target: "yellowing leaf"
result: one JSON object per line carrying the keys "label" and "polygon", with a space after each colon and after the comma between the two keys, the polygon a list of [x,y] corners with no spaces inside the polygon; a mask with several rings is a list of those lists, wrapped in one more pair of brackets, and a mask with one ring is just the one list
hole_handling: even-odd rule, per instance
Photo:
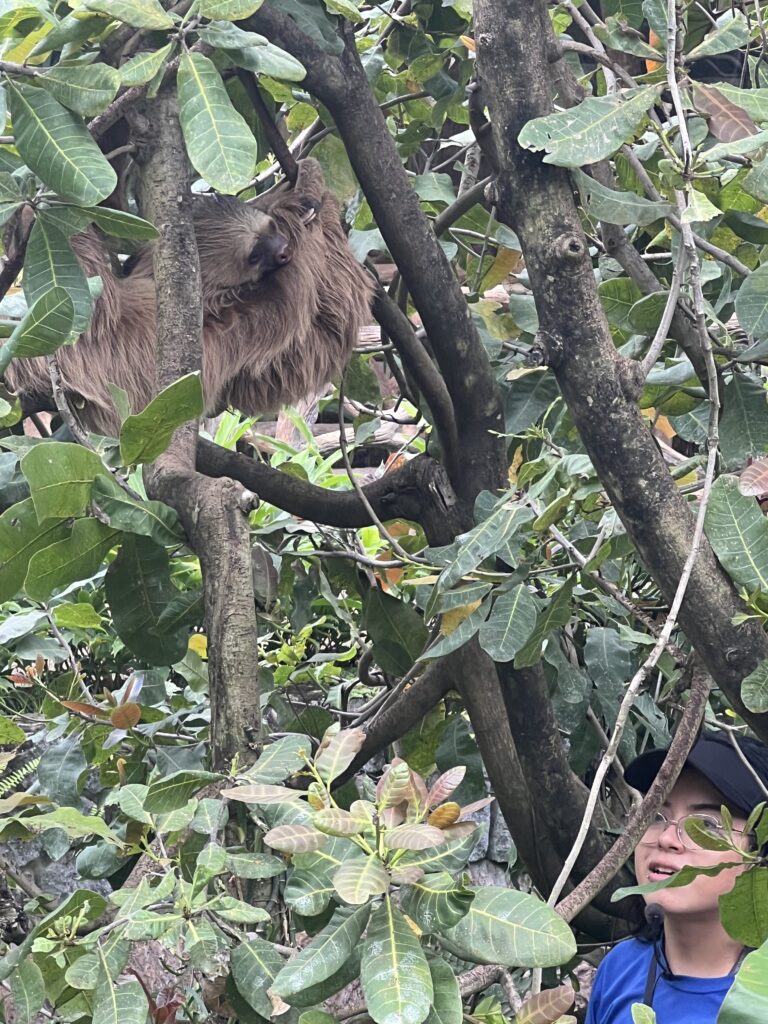
{"label": "yellowing leaf", "polygon": [[207,635],[200,633],[196,633],[189,637],[188,647],[191,650],[203,659],[207,659]]}
{"label": "yellowing leaf", "polygon": [[442,615],[440,627],[441,635],[448,636],[480,606],[482,601],[478,600],[447,611]]}

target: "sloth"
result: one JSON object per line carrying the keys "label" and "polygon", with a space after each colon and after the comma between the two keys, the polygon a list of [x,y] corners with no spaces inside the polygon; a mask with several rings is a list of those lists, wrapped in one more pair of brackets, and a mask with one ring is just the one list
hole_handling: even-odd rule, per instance
{"label": "sloth", "polygon": [[[353,257],[341,228],[338,202],[325,185],[319,163],[309,158],[300,162],[295,188],[283,185],[249,205],[225,196],[196,197],[193,208],[202,282],[203,320],[202,382],[207,416],[213,416],[230,406],[249,416],[269,412],[314,393],[343,371],[370,309],[372,283]],[[121,425],[107,385],[112,382],[127,392],[132,412],[138,412],[152,399],[156,338],[156,301],[151,244],[129,260],[123,275],[115,274],[103,237],[93,228],[72,237],[72,246],[86,275],[102,277],[103,291],[95,303],[90,327],[74,345],[60,348],[57,355],[64,393],[86,428],[115,437]],[[25,412],[55,408],[46,358],[38,357],[13,360],[6,373],[6,382],[21,398]]]}

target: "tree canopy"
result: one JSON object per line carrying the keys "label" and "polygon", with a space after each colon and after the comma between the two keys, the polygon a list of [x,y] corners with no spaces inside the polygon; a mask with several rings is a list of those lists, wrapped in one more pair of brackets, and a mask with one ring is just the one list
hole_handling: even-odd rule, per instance
{"label": "tree canopy", "polygon": [[[0,946],[0,1001],[10,1020],[134,1024],[237,1020],[323,1024],[363,1017],[379,1024],[566,1021],[591,951],[626,934],[639,906],[628,857],[672,785],[703,721],[768,740],[768,411],[764,367],[768,361],[768,14],[762,2],[467,0],[178,0],[8,0],[0,5],[0,215],[6,252],[0,272],[0,375],[19,357],[46,357],[52,402],[0,387]],[[274,417],[203,416],[200,269],[193,229],[195,193],[211,191],[250,202],[313,157],[340,203],[348,247],[374,280],[372,315],[341,380]],[[83,271],[71,239],[93,226],[127,274],[145,245],[153,244],[158,338],[152,403],[139,412],[113,387],[120,436],[89,435],[62,385],[60,358],[91,323],[104,281]],[[756,810],[749,869],[721,905],[724,927],[751,952],[721,1012],[720,1024],[766,1019],[768,963],[768,816]],[[641,802],[621,770],[640,751],[672,744],[656,784]],[[727,826],[717,849],[735,848]]]}

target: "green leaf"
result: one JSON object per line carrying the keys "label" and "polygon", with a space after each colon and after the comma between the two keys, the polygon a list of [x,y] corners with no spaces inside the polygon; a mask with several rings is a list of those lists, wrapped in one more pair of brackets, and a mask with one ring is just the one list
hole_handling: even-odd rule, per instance
{"label": "green leaf", "polygon": [[625,330],[632,328],[631,314],[637,303],[643,297],[638,286],[628,278],[611,278],[600,283],[598,291],[606,316],[610,324]]}
{"label": "green leaf", "polygon": [[46,601],[56,589],[60,589],[78,580],[88,580],[97,572],[110,549],[121,535],[116,531],[93,519],[78,519],[74,524],[69,537],[37,551],[30,559],[24,586],[29,597],[37,601]]}
{"label": "green leaf", "polygon": [[122,84],[127,87],[142,85],[152,81],[158,73],[169,56],[173,48],[174,43],[169,43],[155,51],[151,51],[140,53],[123,64],[118,69]]}
{"label": "green leaf", "polygon": [[732,889],[719,897],[720,918],[724,928],[733,939],[745,946],[755,949],[768,939],[768,868],[756,866],[749,869],[738,876]]}
{"label": "green leaf", "polygon": [[75,113],[85,117],[92,117],[104,110],[115,97],[121,84],[121,76],[117,70],[105,64],[97,63],[88,66],[80,64],[71,66],[55,65],[40,78],[40,84],[61,103]]}
{"label": "green leaf", "polygon": [[71,338],[73,332],[74,310],[72,299],[63,287],[54,287],[42,294],[30,307],[3,347],[2,354],[9,358],[24,358],[51,354]]}
{"label": "green leaf", "polygon": [[87,602],[65,603],[56,606],[53,610],[54,621],[59,628],[84,630],[91,629],[99,629],[102,625],[102,619],[93,606]]}
{"label": "green leaf", "polygon": [[26,741],[26,733],[9,718],[0,715],[0,745],[7,746],[17,746]]}
{"label": "green leaf", "polygon": [[339,908],[325,927],[294,957],[289,960],[279,973],[272,985],[272,992],[290,1002],[290,997],[327,979],[341,969],[358,945],[370,915],[370,906],[363,906],[350,913],[347,908]]}
{"label": "green leaf", "polygon": [[158,544],[175,547],[185,542],[186,536],[177,514],[172,508],[162,502],[149,500],[140,502],[132,499],[111,475],[107,476],[102,473],[94,481],[92,489],[92,500],[108,518],[110,525],[126,532],[149,537]]}
{"label": "green leaf", "polygon": [[16,595],[23,585],[28,569],[30,560],[35,553],[65,539],[69,533],[69,527],[64,521],[52,520],[39,524],[32,499],[30,497],[6,510],[0,517],[0,602],[9,600]]}
{"label": "green leaf", "polygon": [[212,20],[219,19],[234,21],[245,19],[255,13],[261,6],[264,0],[198,0],[198,13]]}
{"label": "green leaf", "polygon": [[262,879],[274,877],[284,872],[286,865],[280,858],[264,853],[235,853],[229,855],[227,863],[228,870],[239,878],[250,879]]}
{"label": "green leaf", "polygon": [[94,479],[105,471],[104,466],[98,455],[78,444],[65,442],[48,441],[32,447],[21,460],[20,467],[30,486],[32,499],[40,524],[50,518],[62,519],[83,514],[89,502]]}
{"label": "green leaf", "polygon": [[626,97],[588,97],[576,106],[529,121],[518,135],[518,144],[532,151],[545,150],[544,162],[561,166],[578,168],[584,165],[596,163],[611,156],[637,133],[657,95],[657,86],[648,86],[626,91]]}
{"label": "green leaf", "polygon": [[549,605],[540,612],[533,632],[515,657],[515,668],[527,667],[534,664],[539,660],[542,643],[552,630],[566,625],[570,618],[571,612],[571,601],[575,580],[571,579],[562,586],[551,599]]}
{"label": "green leaf", "polygon": [[308,916],[314,916],[323,912],[336,890],[332,878],[339,866],[347,860],[364,859],[365,853],[347,839],[337,838],[331,840],[320,849],[311,853],[297,855],[293,859],[293,868],[286,884],[284,895],[287,904],[298,913]]}
{"label": "green leaf", "polygon": [[355,906],[364,904],[373,896],[387,892],[389,885],[389,875],[383,863],[375,853],[359,860],[355,859],[342,864],[333,876],[333,883],[339,895],[346,902]]}
{"label": "green leaf", "polygon": [[758,590],[768,591],[768,523],[754,499],[740,493],[737,477],[724,475],[715,480],[705,516],[705,528],[707,536],[719,561],[735,582],[751,591]]}
{"label": "green leaf", "polygon": [[687,63],[717,54],[726,53],[735,49],[739,49],[748,43],[750,38],[750,27],[744,15],[739,11],[725,13],[718,20],[718,27],[713,31],[707,34],[702,42],[687,53],[685,59]]}
{"label": "green leaf", "polygon": [[755,713],[763,713],[768,712],[768,659],[759,664],[755,670],[742,680],[741,695],[745,705],[749,710]]}
{"label": "green leaf", "polygon": [[149,1008],[143,987],[137,979],[130,979],[115,986],[111,979],[107,979],[96,989],[93,1011],[93,1019],[98,1020],[100,1024],[145,1024]]}
{"label": "green leaf", "polygon": [[18,1024],[34,1024],[46,998],[45,985],[42,973],[34,961],[28,956],[10,976],[9,985],[15,1013],[12,1019]]}
{"label": "green leaf", "polygon": [[597,220],[622,226],[632,224],[639,226],[645,226],[665,217],[674,211],[673,204],[666,202],[654,202],[630,192],[623,192],[608,188],[582,172],[574,169],[571,173],[579,188],[588,213]]}
{"label": "green leaf", "polygon": [[306,69],[298,60],[286,51],[265,40],[265,45],[243,47],[237,48],[228,48],[224,51],[229,59],[239,66],[258,74],[268,75],[290,82],[300,82],[306,77]]}
{"label": "green leaf", "polygon": [[189,53],[182,56],[177,76],[181,124],[190,160],[197,171],[212,187],[227,194],[232,194],[246,187],[252,179],[257,159],[257,144],[244,119],[233,107],[220,76],[211,60],[198,53]]}
{"label": "green leaf", "polygon": [[52,829],[63,830],[70,839],[91,839],[96,836],[116,846],[123,846],[122,841],[112,831],[102,818],[94,815],[87,815],[82,813],[74,807],[60,807],[56,810],[24,819],[24,826],[35,832],[42,832]]}
{"label": "green leaf", "polygon": [[245,773],[244,778],[265,783],[279,783],[306,765],[305,757],[311,753],[311,744],[304,734],[292,734],[280,738],[267,746],[251,768]]}
{"label": "green leaf", "polygon": [[717,1018],[717,1024],[750,1024],[768,1019],[768,942],[764,942],[761,947],[748,954],[737,974],[733,985],[725,997]]}
{"label": "green leaf", "polygon": [[400,676],[408,671],[421,653],[428,638],[429,632],[420,613],[411,605],[376,588],[370,588],[365,599],[365,626],[374,644],[374,658],[384,671]]}
{"label": "green leaf", "polygon": [[315,769],[323,780],[327,783],[331,782],[343,773],[352,762],[365,741],[366,735],[364,730],[359,728],[343,730],[334,735],[315,760]]}
{"label": "green leaf", "polygon": [[428,964],[433,984],[433,1004],[427,1019],[427,1024],[463,1024],[463,1008],[458,979],[449,965],[440,957],[428,957]]}
{"label": "green leaf", "polygon": [[86,277],[64,233],[43,213],[37,218],[31,232],[25,256],[23,282],[25,297],[30,305],[51,289],[62,288],[70,295],[74,309],[73,331],[80,333],[86,328],[90,319],[92,300]]}
{"label": "green leaf", "polygon": [[474,890],[466,887],[462,880],[456,881],[447,871],[436,874],[431,874],[401,890],[401,905],[404,912],[414,919],[421,929],[427,933],[443,932],[454,926],[465,916],[474,898]]}
{"label": "green leaf", "polygon": [[270,1020],[273,1013],[272,1003],[267,994],[284,963],[283,958],[271,944],[262,939],[254,938],[235,947],[231,954],[231,968],[232,976],[238,991],[250,1006],[262,1017]]}
{"label": "green leaf", "polygon": [[228,895],[219,895],[204,905],[204,910],[216,914],[224,919],[235,923],[248,924],[262,923],[270,920],[270,915],[262,908],[253,906]]}
{"label": "green leaf", "polygon": [[533,519],[533,513],[529,508],[513,503],[509,495],[505,495],[486,518],[470,531],[459,538],[460,542],[459,553],[452,563],[448,565],[441,575],[437,585],[440,591],[448,590],[465,575],[477,567],[483,560],[501,549],[516,531]]}
{"label": "green leaf", "polygon": [[720,452],[727,469],[740,470],[750,458],[768,452],[768,396],[762,382],[742,373],[734,372],[732,379],[725,387],[723,398],[724,411],[720,423]]}
{"label": "green leaf", "polygon": [[148,240],[156,238],[158,234],[157,229],[146,220],[129,213],[104,207],[97,207],[84,210],[101,229],[110,236],[135,240]]}
{"label": "green leaf", "polygon": [[400,912],[388,896],[379,908],[373,913],[363,947],[361,967],[361,980],[368,1013],[377,1024],[419,1024],[426,1019],[432,1006],[434,992],[431,973],[420,943]]}
{"label": "green leaf", "polygon": [[424,870],[425,874],[443,872],[455,873],[465,867],[474,848],[477,844],[478,836],[477,832],[469,835],[449,840],[439,847],[423,851],[415,851],[406,853],[397,863],[398,868],[412,867]]}
{"label": "green leaf", "polygon": [[576,952],[575,940],[567,923],[549,907],[535,896],[512,889],[488,886],[479,889],[467,913],[456,926],[444,933],[451,945],[465,954],[465,958],[479,963],[500,964],[510,967],[541,967],[556,966],[570,959]]}
{"label": "green leaf", "polygon": [[24,161],[45,184],[64,199],[81,206],[95,206],[109,196],[117,184],[116,175],[81,120],[63,106],[44,90],[5,78],[9,91],[16,146]]}
{"label": "green leaf", "polygon": [[175,23],[173,18],[163,8],[157,0],[85,0],[84,6],[88,9],[99,13],[103,13],[132,27],[149,30],[172,28]]}
{"label": "green leaf", "polygon": [[521,584],[496,599],[489,617],[480,627],[479,638],[480,646],[497,662],[511,661],[526,642],[535,627],[537,618],[537,606],[525,584]]}
{"label": "green leaf", "polygon": [[161,620],[169,605],[180,594],[171,582],[169,559],[165,549],[149,537],[127,534],[115,559],[108,568],[105,583],[106,595],[110,605],[114,627],[124,644],[138,656],[150,664],[161,666],[173,665],[184,657],[188,642],[186,629],[170,633],[163,628]]}
{"label": "green leaf", "polygon": [[179,771],[150,784],[147,795],[144,801],[144,810],[150,814],[166,814],[186,805],[191,797],[210,784],[225,778],[221,774],[204,771]]}
{"label": "green leaf", "polygon": [[195,372],[179,379],[159,393],[139,414],[129,416],[122,425],[120,436],[120,447],[122,460],[126,465],[151,462],[166,450],[176,429],[185,423],[202,415],[204,404],[200,373]]}
{"label": "green leaf", "polygon": [[763,263],[746,278],[736,294],[735,309],[739,322],[744,331],[759,340],[768,339],[768,263]]}

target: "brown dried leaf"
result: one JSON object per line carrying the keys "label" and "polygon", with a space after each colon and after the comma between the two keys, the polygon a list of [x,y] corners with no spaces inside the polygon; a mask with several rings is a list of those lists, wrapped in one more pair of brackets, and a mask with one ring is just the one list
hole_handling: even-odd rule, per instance
{"label": "brown dried leaf", "polygon": [[460,806],[454,802],[447,802],[434,810],[428,817],[427,822],[430,825],[441,829],[449,826],[457,822],[461,812]]}
{"label": "brown dried leaf", "polygon": [[450,796],[463,780],[466,773],[466,766],[460,765],[448,770],[437,779],[429,791],[428,797],[429,807],[433,807],[443,802]]}
{"label": "brown dried leaf", "polygon": [[69,710],[81,715],[96,719],[110,717],[109,713],[106,709],[78,701],[61,701],[60,703]]}
{"label": "brown dried leaf", "polygon": [[115,728],[123,730],[134,728],[139,722],[141,718],[141,707],[135,703],[127,703],[119,706],[113,710],[110,716],[111,723]]}
{"label": "brown dried leaf", "polygon": [[695,83],[693,87],[694,103],[699,112],[708,115],[710,132],[720,141],[726,143],[736,141],[756,134],[758,129],[746,111],[731,102],[718,90],[712,86]]}
{"label": "brown dried leaf", "polygon": [[575,993],[569,982],[556,988],[544,990],[526,1000],[519,1010],[516,1018],[517,1024],[554,1024],[572,1005],[575,999]]}
{"label": "brown dried leaf", "polygon": [[285,853],[304,853],[313,852],[321,848],[327,841],[327,836],[321,832],[308,826],[299,824],[277,826],[264,834],[264,842],[271,847]]}

